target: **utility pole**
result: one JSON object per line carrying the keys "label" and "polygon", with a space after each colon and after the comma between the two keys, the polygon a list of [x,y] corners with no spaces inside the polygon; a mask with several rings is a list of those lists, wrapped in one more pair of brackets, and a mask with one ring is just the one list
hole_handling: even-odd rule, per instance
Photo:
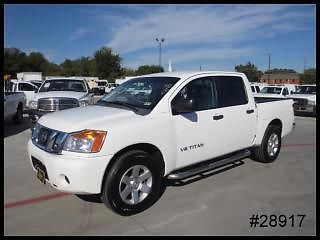
{"label": "utility pole", "polygon": [[165,39],[163,37],[161,40],[157,38],[156,39],[156,40],[159,44],[159,67],[161,67],[161,43],[164,42]]}
{"label": "utility pole", "polygon": [[304,72],[306,70],[307,60],[307,58],[305,56],[304,63]]}

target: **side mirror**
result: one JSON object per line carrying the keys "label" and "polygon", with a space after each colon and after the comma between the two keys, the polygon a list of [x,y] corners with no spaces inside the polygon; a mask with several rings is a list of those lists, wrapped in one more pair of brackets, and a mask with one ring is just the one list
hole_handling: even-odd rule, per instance
{"label": "side mirror", "polygon": [[172,110],[174,115],[180,114],[182,113],[186,113],[193,112],[194,110],[195,103],[194,99],[183,99],[179,98],[173,103],[172,104]]}

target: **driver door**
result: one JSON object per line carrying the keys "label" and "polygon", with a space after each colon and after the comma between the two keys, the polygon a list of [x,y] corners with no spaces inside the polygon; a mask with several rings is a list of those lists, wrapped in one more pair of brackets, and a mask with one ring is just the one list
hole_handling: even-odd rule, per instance
{"label": "driver door", "polygon": [[215,119],[219,114],[217,109],[215,109],[217,101],[216,90],[214,84],[213,77],[203,77],[192,80],[183,87],[182,86],[171,102],[172,107],[180,98],[188,99],[192,98],[196,103],[192,112],[179,114],[172,112],[172,119],[173,127],[177,145],[177,163],[176,167],[179,168],[196,163],[200,161],[207,160],[222,155],[224,152],[224,144],[223,133],[224,129],[223,125],[224,119]]}

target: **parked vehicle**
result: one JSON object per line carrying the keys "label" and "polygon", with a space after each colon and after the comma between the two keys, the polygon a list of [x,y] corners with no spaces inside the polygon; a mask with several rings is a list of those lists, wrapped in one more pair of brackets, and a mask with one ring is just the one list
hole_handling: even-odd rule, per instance
{"label": "parked vehicle", "polygon": [[11,91],[14,92],[22,92],[26,95],[26,99],[25,110],[29,110],[30,106],[30,102],[33,101],[35,96],[38,89],[38,86],[31,82],[25,81],[15,80],[11,80],[12,83],[10,92]]}
{"label": "parked vehicle", "polygon": [[297,91],[293,93],[290,97],[294,102],[294,112],[297,113],[308,113],[314,115],[312,116],[316,116],[316,86],[315,84],[313,85],[301,85],[299,86]]}
{"label": "parked vehicle", "polygon": [[43,82],[44,81],[35,80],[31,80],[30,82],[35,85],[39,88],[40,88]]}
{"label": "parked vehicle", "polygon": [[257,95],[254,95],[259,97],[276,98],[287,98],[290,93],[289,92],[288,88],[284,86],[264,86]]}
{"label": "parked vehicle", "polygon": [[25,107],[26,101],[26,97],[24,93],[22,92],[4,92],[4,120],[11,118],[15,124],[21,124],[23,121],[23,110]]}
{"label": "parked vehicle", "polygon": [[109,84],[107,80],[101,79],[102,80],[97,80],[95,81],[97,85],[98,86],[93,87],[93,92],[94,90],[95,95],[104,95],[104,94],[109,92],[109,88],[108,86]]}
{"label": "parked vehicle", "polygon": [[110,92],[116,88],[116,87],[120,85],[116,83],[109,83],[108,86],[109,84],[108,88],[109,86],[109,91],[107,92]]}
{"label": "parked vehicle", "polygon": [[45,80],[38,91],[35,95],[34,100],[30,102],[30,110],[29,116],[32,123],[34,123],[44,114],[66,109],[77,107],[83,107],[94,103],[93,95],[90,90],[85,80],[69,79],[48,79],[50,80]]}
{"label": "parked vehicle", "polygon": [[294,122],[292,99],[254,98],[247,78],[243,73],[233,72],[167,72],[147,75],[129,80],[102,98],[94,105],[83,108],[76,108],[50,114],[43,116],[33,128],[32,137],[28,143],[28,155],[32,166],[41,182],[47,182],[57,190],[79,194],[100,194],[101,200],[111,209],[120,215],[132,215],[149,208],[157,199],[162,181],[166,179],[173,181],[185,179],[208,170],[221,167],[247,157],[265,163],[273,162],[278,156],[281,148],[281,139],[292,131]]}
{"label": "parked vehicle", "polygon": [[258,94],[260,91],[260,86],[256,83],[250,83],[250,86],[253,94],[255,97],[257,93]]}

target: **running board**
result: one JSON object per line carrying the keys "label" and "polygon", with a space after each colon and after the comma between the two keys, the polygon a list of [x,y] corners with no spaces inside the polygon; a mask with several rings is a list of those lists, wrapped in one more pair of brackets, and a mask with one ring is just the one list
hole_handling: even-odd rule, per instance
{"label": "running board", "polygon": [[241,152],[227,158],[217,161],[192,169],[181,171],[182,172],[177,171],[174,173],[169,174],[166,179],[175,180],[179,180],[187,178],[203,172],[206,171],[212,170],[223,166],[234,162],[246,157],[250,156],[251,152],[248,150],[246,150]]}

